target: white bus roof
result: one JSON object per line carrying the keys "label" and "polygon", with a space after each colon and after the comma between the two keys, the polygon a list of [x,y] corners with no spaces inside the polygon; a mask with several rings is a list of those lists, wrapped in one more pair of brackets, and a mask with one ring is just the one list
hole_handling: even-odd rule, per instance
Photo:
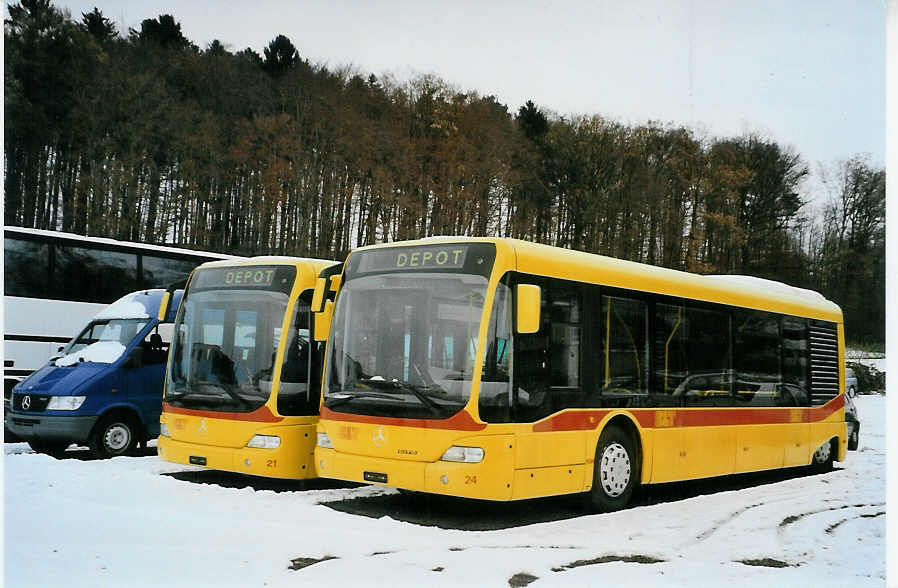
{"label": "white bus roof", "polygon": [[160,245],[155,245],[135,242],[123,241],[102,237],[94,237],[64,232],[11,226],[3,226],[4,234],[9,233],[38,236],[50,239],[62,239],[107,245],[132,248],[152,252],[211,257],[223,259],[234,259],[240,256],[197,250]]}

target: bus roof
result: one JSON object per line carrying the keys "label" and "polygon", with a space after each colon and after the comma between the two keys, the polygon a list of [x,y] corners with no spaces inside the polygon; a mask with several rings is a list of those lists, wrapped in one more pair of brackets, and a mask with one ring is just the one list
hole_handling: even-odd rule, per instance
{"label": "bus roof", "polygon": [[335,261],[310,258],[283,256],[254,256],[256,257],[240,258],[207,262],[197,267],[210,267],[240,265],[269,264],[291,264],[306,263],[315,267],[317,271],[339,263]]}
{"label": "bus roof", "polygon": [[354,251],[385,247],[434,243],[459,242],[489,242],[505,248],[514,258],[517,271],[525,273],[605,285],[639,291],[813,318],[842,323],[842,313],[840,307],[817,292],[793,287],[783,283],[751,276],[701,275],[630,261],[510,238],[482,237],[440,237],[410,241],[386,243],[368,246]]}
{"label": "bus roof", "polygon": [[104,245],[143,250],[149,252],[167,253],[181,255],[200,256],[208,258],[231,259],[241,259],[233,255],[161,245],[156,245],[125,241],[102,237],[94,237],[58,231],[46,230],[12,226],[3,226],[4,234],[30,235],[50,239],[62,239],[72,241],[80,241],[86,243],[95,243]]}

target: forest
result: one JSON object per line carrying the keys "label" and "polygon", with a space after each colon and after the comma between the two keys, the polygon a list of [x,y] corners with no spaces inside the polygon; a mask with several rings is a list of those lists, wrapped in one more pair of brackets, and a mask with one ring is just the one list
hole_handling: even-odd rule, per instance
{"label": "forest", "polygon": [[99,10],[72,16],[46,0],[25,0],[9,5],[4,27],[4,224],[245,255],[276,254],[342,259],[357,246],[436,235],[507,236],[692,272],[749,274],[819,291],[843,308],[849,343],[882,345],[885,335],[885,172],[862,154],[830,166],[824,175],[824,211],[813,211],[799,193],[812,170],[799,152],[756,133],[714,138],[673,123],[623,124],[601,114],[561,115],[529,101],[513,113],[492,95],[462,90],[431,74],[407,80],[309,63],[285,35],[276,35],[260,54],[250,48],[232,52],[218,39],[202,49],[185,37],[175,17],[166,13],[123,32]]}

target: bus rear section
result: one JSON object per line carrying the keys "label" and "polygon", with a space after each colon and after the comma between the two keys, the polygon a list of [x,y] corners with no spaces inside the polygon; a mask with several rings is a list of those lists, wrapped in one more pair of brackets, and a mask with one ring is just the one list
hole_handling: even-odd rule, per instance
{"label": "bus rear section", "polygon": [[166,379],[158,451],[163,460],[230,472],[288,479],[303,479],[316,477],[313,456],[320,390],[320,370],[323,346],[312,338],[313,319],[309,308],[319,272],[334,262],[293,258],[262,257],[239,262],[214,262],[198,267],[190,277],[176,322]]}
{"label": "bus rear section", "polygon": [[354,250],[346,262],[333,312],[324,373],[322,407],[315,455],[319,476],[471,498],[512,500],[588,491],[598,510],[625,507],[636,485],[809,465],[825,470],[846,457],[846,430],[841,382],[844,341],[839,308],[821,297],[735,287],[720,280],[505,239],[460,239],[458,243],[435,239]]}

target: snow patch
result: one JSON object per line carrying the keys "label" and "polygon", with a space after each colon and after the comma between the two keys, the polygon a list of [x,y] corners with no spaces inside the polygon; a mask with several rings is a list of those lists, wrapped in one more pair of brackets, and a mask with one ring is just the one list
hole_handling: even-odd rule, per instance
{"label": "snow patch", "polygon": [[114,302],[97,314],[94,318],[98,320],[107,319],[145,319],[150,318],[147,308],[143,301],[144,299],[149,301],[150,297],[145,293],[152,292],[152,290],[148,290],[135,293],[128,294]]}
{"label": "snow patch", "polygon": [[117,341],[98,341],[81,349],[77,352],[66,355],[56,360],[56,366],[66,367],[73,365],[82,361],[87,362],[112,364],[124,353],[126,347]]}
{"label": "snow patch", "polygon": [[798,297],[819,302],[828,301],[823,295],[815,291],[791,286],[781,282],[752,276],[742,275],[707,275],[703,277],[729,282],[735,285],[753,289],[761,289],[778,292],[779,294]]}

